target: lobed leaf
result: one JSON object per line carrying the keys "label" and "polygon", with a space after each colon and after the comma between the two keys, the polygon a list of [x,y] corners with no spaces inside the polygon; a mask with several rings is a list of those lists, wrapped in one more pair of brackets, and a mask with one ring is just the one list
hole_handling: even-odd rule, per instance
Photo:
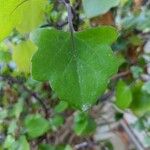
{"label": "lobed leaf", "polygon": [[97,99],[104,91],[111,76],[116,73],[120,64],[120,60],[114,55],[111,49],[111,45],[117,38],[117,34],[116,30],[112,27],[107,27],[103,26],[105,27],[100,27],[86,30],[82,32],[78,32],[74,34],[74,44],[72,43],[69,32],[65,32],[47,28],[45,29],[40,29],[34,32],[31,36],[33,40],[37,45],[39,49],[35,54],[32,59],[32,75],[34,79],[41,81],[50,81],[51,86],[57,94],[61,100],[67,101],[70,105],[79,109],[86,110],[93,104],[95,103]]}

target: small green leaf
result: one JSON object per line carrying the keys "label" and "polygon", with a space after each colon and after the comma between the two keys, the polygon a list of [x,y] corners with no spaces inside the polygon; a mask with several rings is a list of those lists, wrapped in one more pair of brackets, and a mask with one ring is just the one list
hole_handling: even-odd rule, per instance
{"label": "small green leaf", "polygon": [[0,122],[8,116],[8,110],[6,109],[0,109]]}
{"label": "small green leaf", "polygon": [[55,150],[57,149],[53,146],[48,144],[42,144],[39,146],[39,150]]}
{"label": "small green leaf", "polygon": [[143,131],[146,127],[145,126],[145,122],[146,122],[142,117],[138,119],[133,125],[135,129],[139,131]]}
{"label": "small green leaf", "polygon": [[48,131],[50,126],[49,127],[49,122],[44,118],[40,115],[38,114],[34,115],[28,115],[25,120],[25,127],[27,130],[27,132],[30,138],[36,138],[40,136],[41,136]]}
{"label": "small green leaf", "polygon": [[15,142],[15,140],[13,136],[9,135],[7,135],[7,136],[4,143],[4,148],[9,149],[10,149]]}
{"label": "small green leaf", "polygon": [[15,136],[16,131],[17,127],[17,123],[16,120],[13,120],[9,125],[7,134],[11,134],[11,135]]}
{"label": "small green leaf", "polygon": [[142,89],[143,83],[141,82],[137,82],[132,88],[132,92],[133,98],[132,102],[130,106],[131,109],[136,115],[141,116],[148,112],[150,112],[150,94],[149,94],[145,91]]}
{"label": "small green leaf", "polygon": [[109,141],[105,141],[104,144],[104,148],[105,146],[107,150],[114,150],[114,148],[113,144]]}
{"label": "small green leaf", "polygon": [[142,43],[142,39],[138,36],[132,35],[134,36],[129,37],[129,42],[134,46],[140,46]]}
{"label": "small green leaf", "polygon": [[59,145],[59,147],[58,145],[56,149],[59,150],[73,150],[70,145]]}
{"label": "small green leaf", "polygon": [[12,112],[13,115],[17,118],[19,118],[20,115],[23,110],[24,102],[24,100],[22,99],[18,99],[18,101],[14,106]]}
{"label": "small green leaf", "polygon": [[50,124],[53,130],[56,131],[58,127],[60,127],[64,122],[64,118],[62,116],[58,115],[54,116],[54,117],[50,119]]}
{"label": "small green leaf", "polygon": [[150,81],[147,82],[143,84],[145,85],[142,86],[142,90],[148,93],[149,95],[150,93]]}
{"label": "small green leaf", "polygon": [[11,59],[11,54],[8,52],[4,51],[0,51],[0,62],[6,62],[6,63],[10,61]]}
{"label": "small green leaf", "polygon": [[16,149],[21,150],[30,150],[30,146],[25,136],[21,136],[18,141],[18,148]]}
{"label": "small green leaf", "polygon": [[121,109],[125,109],[129,107],[132,101],[132,94],[131,89],[124,83],[126,82],[124,82],[121,80],[120,80],[117,85],[116,92],[116,100],[115,104]]}
{"label": "small green leaf", "polygon": [[114,7],[118,5],[120,0],[83,0],[83,7],[86,14],[88,18],[91,18],[96,16],[101,15],[105,13],[110,10],[110,8]]}
{"label": "small green leaf", "polygon": [[59,101],[61,102],[57,105],[56,106],[54,109],[55,113],[60,113],[66,110],[68,106],[68,103],[64,101]]}
{"label": "small green leaf", "polygon": [[15,63],[16,63],[17,67],[17,68],[20,72],[29,73],[30,73],[31,67],[31,59],[33,55],[37,50],[37,47],[30,41],[24,41],[22,42],[16,46],[14,46],[13,56],[12,56]]}
{"label": "small green leaf", "polygon": [[143,69],[141,67],[137,66],[133,66],[129,69],[131,69],[132,74],[135,79],[139,78],[142,73],[143,73]]}
{"label": "small green leaf", "polygon": [[9,50],[8,45],[4,42],[0,42],[0,51],[3,51],[8,52]]}
{"label": "small green leaf", "polygon": [[96,127],[96,123],[95,123],[94,119],[93,119],[87,114],[83,112],[77,112],[75,115],[74,121],[74,125],[73,128],[76,134],[80,136],[86,136],[91,134],[95,131]]}
{"label": "small green leaf", "polygon": [[119,58],[114,55],[111,49],[111,44],[116,40],[118,35],[116,31],[113,27],[108,27],[104,26],[104,27],[90,29],[80,32],[74,33],[74,44],[72,43],[69,32],[65,32],[47,28],[45,29],[40,29],[34,32],[31,36],[37,45],[39,49],[35,54],[32,59],[32,75],[34,79],[41,81],[50,81],[51,86],[61,100],[68,102],[71,106],[85,111],[90,108],[90,106],[94,104],[99,96],[104,92],[111,77],[113,75],[118,71],[118,67],[121,63]]}

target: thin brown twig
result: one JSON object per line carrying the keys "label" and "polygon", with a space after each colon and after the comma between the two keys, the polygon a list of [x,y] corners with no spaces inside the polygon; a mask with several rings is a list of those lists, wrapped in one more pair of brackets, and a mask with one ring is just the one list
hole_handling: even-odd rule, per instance
{"label": "thin brown twig", "polygon": [[116,75],[115,75],[110,79],[112,80],[116,80],[123,77],[127,76],[131,74],[131,71],[130,70],[126,70],[128,71],[121,72]]}

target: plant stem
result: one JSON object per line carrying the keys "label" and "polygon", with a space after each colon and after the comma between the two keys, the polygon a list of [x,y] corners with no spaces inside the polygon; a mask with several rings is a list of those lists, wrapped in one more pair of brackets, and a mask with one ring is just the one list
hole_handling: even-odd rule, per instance
{"label": "plant stem", "polygon": [[68,0],[61,0],[61,3],[62,1],[65,5],[67,9],[68,15],[68,21],[69,27],[71,34],[71,38],[73,49],[75,50],[74,36],[74,32],[73,19],[72,6],[71,8],[70,1]]}

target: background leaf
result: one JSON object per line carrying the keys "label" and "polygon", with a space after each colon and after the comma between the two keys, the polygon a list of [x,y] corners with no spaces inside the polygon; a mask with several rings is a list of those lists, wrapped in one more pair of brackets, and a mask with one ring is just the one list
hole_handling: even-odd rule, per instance
{"label": "background leaf", "polygon": [[30,146],[25,136],[21,136],[18,141],[18,148],[16,149],[21,150],[30,150]]}
{"label": "background leaf", "polygon": [[46,0],[28,0],[23,2],[19,0],[10,0],[8,1],[4,0],[0,0],[0,21],[1,19],[0,26],[0,40],[2,40],[8,36],[12,31],[15,28],[20,29],[18,30],[24,33],[24,32],[28,32],[32,30],[38,26],[43,22],[44,14],[44,9],[46,5],[49,2]]}
{"label": "background leaf", "polygon": [[132,94],[131,90],[126,84],[124,81],[120,80],[117,85],[116,90],[116,100],[115,104],[121,109],[125,109],[129,107],[132,101]]}
{"label": "background leaf", "polygon": [[58,127],[61,127],[59,126],[63,125],[64,121],[64,118],[61,116],[59,115],[58,115],[54,116],[54,117],[50,119],[50,123],[52,130],[56,131]]}
{"label": "background leaf", "polygon": [[0,62],[9,62],[11,59],[11,54],[8,52],[4,51],[0,51]]}
{"label": "background leaf", "polygon": [[137,82],[132,88],[133,101],[132,102],[130,106],[131,109],[136,115],[141,116],[145,114],[146,112],[150,112],[150,94],[148,93],[144,90],[142,90],[143,83],[139,82]]}
{"label": "background leaf", "polygon": [[45,18],[45,8],[47,3],[48,5],[48,0],[30,0],[29,2],[29,0],[20,6],[20,8],[16,11],[21,11],[17,13],[20,13],[21,17],[21,19],[24,19],[25,17],[25,21],[22,20],[17,26],[16,28],[17,28],[19,32],[24,33],[32,31],[33,29],[39,26],[44,22]]}
{"label": "background leaf", "polygon": [[4,143],[4,148],[9,149],[11,149],[12,146],[15,142],[15,138],[13,136],[9,135],[7,135],[7,136]]}
{"label": "background leaf", "polygon": [[83,7],[86,14],[88,18],[91,18],[96,16],[101,15],[107,12],[108,10],[109,12],[109,9],[118,5],[120,0],[83,0]]}
{"label": "background leaf", "polygon": [[60,102],[54,109],[55,113],[60,113],[64,111],[68,108],[68,103],[64,101],[60,101]]}
{"label": "background leaf", "polygon": [[30,73],[31,67],[31,59],[33,55],[37,50],[36,44],[35,46],[31,41],[27,40],[29,41],[24,41],[19,44],[15,46],[14,47],[13,56],[12,54],[13,59],[15,62],[19,71],[21,72]]}
{"label": "background leaf", "polygon": [[74,124],[73,128],[75,132],[78,136],[87,136],[91,134],[95,131],[96,127],[96,123],[95,123],[94,119],[93,119],[87,114],[83,112],[77,112],[75,115],[74,120]]}
{"label": "background leaf", "polygon": [[56,150],[56,148],[54,146],[46,144],[42,144],[39,146],[39,150]]}
{"label": "background leaf", "polygon": [[27,132],[30,138],[36,138],[42,135],[48,131],[50,126],[49,127],[49,122],[40,115],[38,114],[34,115],[28,115],[25,120],[25,127],[27,130]]}
{"label": "background leaf", "polygon": [[14,27],[19,21],[20,23],[20,18],[18,13],[12,13],[14,9],[15,8],[16,8],[20,1],[21,0],[9,0],[9,2],[5,0],[0,0],[0,21],[1,19],[0,24],[0,40],[2,40],[8,36]]}

